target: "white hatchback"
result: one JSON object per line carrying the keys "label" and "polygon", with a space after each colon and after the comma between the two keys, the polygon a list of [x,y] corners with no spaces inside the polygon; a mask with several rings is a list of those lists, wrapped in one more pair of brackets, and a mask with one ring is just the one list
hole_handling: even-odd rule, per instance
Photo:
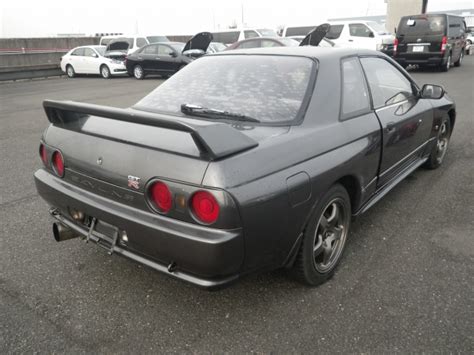
{"label": "white hatchback", "polygon": [[61,58],[60,66],[62,71],[66,73],[71,78],[78,74],[96,74],[100,75],[104,78],[109,78],[113,75],[126,74],[127,72],[124,62],[116,59],[105,57],[104,55],[106,47],[104,46],[81,46],[73,49]]}

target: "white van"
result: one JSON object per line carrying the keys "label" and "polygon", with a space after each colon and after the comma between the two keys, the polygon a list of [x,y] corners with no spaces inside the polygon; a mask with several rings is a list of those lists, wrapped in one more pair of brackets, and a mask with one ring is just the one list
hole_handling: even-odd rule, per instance
{"label": "white van", "polygon": [[108,46],[109,43],[114,40],[118,39],[122,39],[128,43],[129,43],[127,54],[130,54],[134,52],[145,45],[149,44],[149,42],[146,37],[142,36],[138,36],[134,35],[130,36],[126,35],[118,35],[114,36],[102,36],[100,40],[99,45],[104,46]]}
{"label": "white van", "polygon": [[381,51],[390,54],[393,50],[393,46],[395,37],[387,31],[383,25],[373,21],[363,21],[354,20],[350,21],[346,21],[328,22],[331,26],[329,31],[326,37],[332,41],[337,45],[341,47],[345,47],[369,49]]}
{"label": "white van", "polygon": [[211,32],[213,36],[213,42],[219,42],[227,45],[232,44],[238,41],[245,39],[257,37],[278,37],[276,30],[263,28],[258,29],[254,28],[246,28],[244,29],[232,29],[219,31],[215,32]]}

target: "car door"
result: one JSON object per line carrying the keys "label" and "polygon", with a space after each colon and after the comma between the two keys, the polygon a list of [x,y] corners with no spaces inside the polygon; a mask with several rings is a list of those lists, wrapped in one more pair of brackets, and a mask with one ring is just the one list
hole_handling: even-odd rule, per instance
{"label": "car door", "polygon": [[98,55],[93,49],[89,47],[85,47],[84,49],[84,53],[82,61],[83,65],[83,72],[89,74],[99,74],[100,72],[100,67],[101,61]]}
{"label": "car door", "polygon": [[362,23],[350,23],[348,26],[349,30],[349,34],[348,41],[351,47],[358,48],[372,49],[375,50],[375,43],[374,34],[369,27]]}
{"label": "car door", "polygon": [[419,98],[417,86],[390,61],[381,57],[362,57],[361,61],[369,85],[373,107],[380,123],[382,131],[383,149],[379,172],[379,186],[383,186],[408,166],[421,158],[424,148],[430,137],[433,123],[433,116],[431,104],[427,100]]}
{"label": "car door", "polygon": [[74,50],[68,58],[68,62],[66,63],[66,67],[69,63],[73,67],[75,72],[78,73],[83,73],[82,69],[83,67],[83,62],[84,48],[82,47]]}
{"label": "car door", "polygon": [[173,72],[177,70],[176,66],[177,62],[177,56],[174,56],[175,51],[171,47],[167,45],[162,44],[158,44],[158,54],[154,62],[156,66],[157,71],[165,73]]}
{"label": "car door", "polygon": [[153,72],[157,70],[157,64],[156,59],[158,56],[158,45],[156,44],[152,44],[142,48],[136,56],[137,60],[142,67],[146,72]]}

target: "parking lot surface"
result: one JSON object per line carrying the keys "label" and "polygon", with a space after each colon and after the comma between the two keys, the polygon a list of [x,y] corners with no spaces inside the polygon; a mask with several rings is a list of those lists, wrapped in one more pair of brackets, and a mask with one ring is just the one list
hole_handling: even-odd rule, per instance
{"label": "parking lot surface", "polygon": [[62,78],[0,84],[0,192],[0,353],[37,352],[79,353],[224,352],[404,352],[474,352],[474,83],[474,56],[466,57],[462,67],[443,72],[411,70],[419,85],[426,83],[442,84],[456,101],[458,115],[448,154],[442,167],[434,171],[418,169],[369,211],[353,222],[344,260],[331,281],[317,288],[310,288],[296,283],[283,271],[268,272],[245,277],[233,286],[218,292],[208,292],[173,279],[118,256],[110,256],[93,244],[85,244],[77,239],[60,243],[54,242],[47,204],[36,194],[32,174],[42,165],[38,155],[38,141],[48,122],[41,106],[42,99],[65,99],[122,107],[131,105],[163,81],[155,78],[139,81],[129,78],[104,79],[87,77],[71,79]]}

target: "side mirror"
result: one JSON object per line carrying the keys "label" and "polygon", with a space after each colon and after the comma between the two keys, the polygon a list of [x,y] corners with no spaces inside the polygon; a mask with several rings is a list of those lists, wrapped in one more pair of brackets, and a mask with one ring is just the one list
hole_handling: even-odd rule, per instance
{"label": "side mirror", "polygon": [[426,84],[422,87],[421,94],[421,98],[430,99],[440,99],[444,96],[445,92],[444,88],[442,86],[430,84]]}
{"label": "side mirror", "polygon": [[177,53],[175,52],[170,52],[169,55],[174,58],[178,57],[177,56]]}
{"label": "side mirror", "polygon": [[369,37],[372,38],[374,37],[374,34],[371,30],[369,33]]}

